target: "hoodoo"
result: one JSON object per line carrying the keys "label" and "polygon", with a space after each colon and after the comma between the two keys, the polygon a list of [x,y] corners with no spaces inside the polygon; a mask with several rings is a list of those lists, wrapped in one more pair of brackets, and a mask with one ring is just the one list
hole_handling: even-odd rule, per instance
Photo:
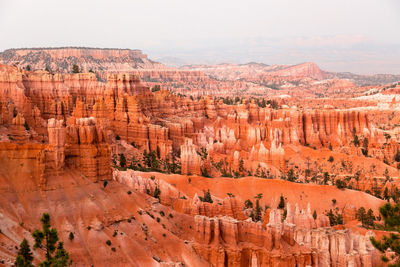
{"label": "hoodoo", "polygon": [[[0,203],[1,239],[0,260],[10,266],[18,251],[13,248],[36,227],[42,212],[50,212],[63,240],[71,231],[76,239],[64,243],[72,258],[79,265],[149,265],[159,262],[166,266],[174,265],[203,266],[375,266],[381,265],[380,252],[371,244],[369,236],[383,236],[381,231],[357,223],[361,207],[376,215],[385,198],[397,199],[397,167],[399,146],[395,129],[381,127],[389,121],[395,122],[395,116],[386,118],[387,111],[354,98],[353,108],[336,107],[329,104],[315,110],[299,99],[297,107],[291,100],[239,97],[235,100],[210,96],[188,97],[164,88],[163,84],[155,91],[134,72],[121,73],[109,68],[104,80],[95,73],[67,73],[68,69],[47,71],[29,71],[0,64],[0,176],[2,196]],[[2,56],[29,62],[31,53],[49,53],[52,64],[58,65],[57,60],[76,57],[103,64],[109,58],[149,60],[137,50],[67,49],[5,51]],[[274,70],[275,77],[306,76],[315,79],[323,79],[325,74],[316,71],[313,63]],[[34,260],[40,262],[44,256],[41,251],[35,251]],[[190,84],[193,80],[180,78],[182,82]],[[389,107],[396,105],[391,98]]]}

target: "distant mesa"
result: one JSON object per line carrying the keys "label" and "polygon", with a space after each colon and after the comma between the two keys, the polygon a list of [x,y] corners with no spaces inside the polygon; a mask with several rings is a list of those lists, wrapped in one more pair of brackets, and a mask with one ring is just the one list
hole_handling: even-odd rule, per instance
{"label": "distant mesa", "polygon": [[10,65],[15,65],[21,68],[25,68],[29,65],[32,70],[43,69],[48,69],[52,71],[64,73],[70,72],[74,63],[80,67],[82,72],[88,72],[91,70],[95,72],[101,72],[105,71],[112,72],[130,72],[139,69],[154,69],[167,68],[163,64],[150,60],[141,50],[97,48],[75,47],[62,47],[58,48],[33,48],[11,49],[6,50],[0,54],[0,63]]}

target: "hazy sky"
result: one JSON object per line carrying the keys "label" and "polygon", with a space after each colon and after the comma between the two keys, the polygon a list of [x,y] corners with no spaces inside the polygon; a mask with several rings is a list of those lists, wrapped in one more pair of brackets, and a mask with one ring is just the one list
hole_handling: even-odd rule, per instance
{"label": "hazy sky", "polygon": [[22,47],[76,46],[109,47],[141,49],[151,58],[186,63],[209,63],[232,62],[243,63],[253,61],[269,64],[291,64],[309,61],[314,61],[324,69],[335,71],[350,71],[358,73],[393,73],[400,74],[400,0],[249,0],[245,1],[227,0],[204,0],[200,1],[184,0],[142,0],[138,1],[104,0],[91,1],[83,0],[0,0],[0,50]]}

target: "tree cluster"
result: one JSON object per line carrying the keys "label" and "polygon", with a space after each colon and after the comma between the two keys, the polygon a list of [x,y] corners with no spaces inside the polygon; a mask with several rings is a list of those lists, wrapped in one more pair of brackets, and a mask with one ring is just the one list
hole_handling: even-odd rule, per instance
{"label": "tree cluster", "polygon": [[337,211],[339,210],[337,209],[336,208],[334,213],[331,208],[326,214],[328,216],[330,223],[331,226],[340,225],[338,224],[342,225],[343,223],[343,215]]}
{"label": "tree cluster", "polygon": [[129,165],[128,164],[124,154],[120,154],[120,168],[127,168],[139,171],[148,172],[154,171],[155,172],[170,173],[181,174],[181,166],[179,162],[176,155],[172,152],[164,161],[160,157],[160,152],[158,148],[156,151],[152,151],[148,153],[146,150],[144,150],[142,158],[132,158]]}
{"label": "tree cluster", "polygon": [[204,193],[203,197],[201,196],[199,196],[199,199],[203,202],[213,203],[213,202],[209,188],[207,191],[203,191],[203,195]]}
{"label": "tree cluster", "polygon": [[[383,219],[384,223],[384,230],[396,232],[391,234],[388,236],[383,236],[382,240],[377,240],[373,237],[371,237],[371,241],[372,245],[380,251],[383,252],[387,251],[389,249],[395,253],[395,257],[394,258],[389,266],[400,266],[399,256],[400,254],[400,204],[391,205],[390,203],[386,203],[386,204],[382,206],[379,210],[380,214]],[[383,261],[387,262],[389,260],[385,256],[381,256]]]}
{"label": "tree cluster", "polygon": [[368,228],[373,228],[374,226],[375,217],[371,208],[367,212],[366,211],[364,207],[360,207],[357,212],[356,215],[356,219],[360,221],[361,222],[363,227]]}
{"label": "tree cluster", "polygon": [[155,85],[151,90],[152,92],[156,92],[161,90],[161,86],[159,85]]}
{"label": "tree cluster", "polygon": [[80,73],[80,69],[78,65],[74,64],[72,68],[72,73],[76,73],[74,74],[79,73]]}
{"label": "tree cluster", "polygon": [[254,195],[255,203],[255,207],[250,199],[247,199],[244,203],[245,210],[246,209],[251,209],[250,213],[250,217],[254,222],[261,221],[262,221],[262,209],[260,203],[260,201],[264,194],[260,193],[255,196]]}
{"label": "tree cluster", "polygon": [[[50,219],[50,215],[48,213],[44,213],[41,218],[42,230],[36,229],[32,235],[35,242],[33,248],[36,249],[40,249],[44,250],[45,254],[45,260],[38,265],[44,267],[60,267],[69,266],[73,263],[68,253],[64,248],[63,242],[59,242],[58,234],[56,229],[51,227]],[[21,242],[20,246],[15,263],[15,267],[28,267],[35,266],[32,264],[33,260],[33,255],[30,249],[28,241],[25,239]]]}

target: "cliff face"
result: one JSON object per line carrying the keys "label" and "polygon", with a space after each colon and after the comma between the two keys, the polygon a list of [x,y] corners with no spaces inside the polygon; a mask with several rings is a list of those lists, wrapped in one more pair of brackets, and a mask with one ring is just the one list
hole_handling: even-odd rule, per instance
{"label": "cliff face", "polygon": [[199,155],[197,153],[196,148],[193,144],[191,139],[189,139],[180,147],[181,153],[181,170],[182,174],[190,174],[201,175],[201,169],[200,171],[201,163],[201,159]]}
{"label": "cliff face", "polygon": [[72,119],[68,121],[66,129],[67,134],[66,138],[67,140],[66,147],[68,148],[66,152],[66,160],[69,166],[81,171],[83,175],[95,182],[101,180],[106,180],[110,179],[111,172],[110,163],[110,149],[105,136],[105,129],[98,125],[93,117],[88,118],[84,118]]}
{"label": "cliff face", "polygon": [[[239,262],[247,266],[372,266],[376,262],[372,259],[376,252],[368,238],[347,230],[337,231],[332,231],[325,228],[304,229],[294,224],[283,223],[279,222],[275,223],[270,223],[264,228],[252,222],[236,220],[228,217],[216,218],[209,218],[202,216],[195,216],[196,241],[195,250],[215,266],[234,266]],[[277,212],[273,209],[270,216]],[[275,251],[285,251],[279,254]]]}
{"label": "cliff face", "polygon": [[[376,128],[366,112],[360,109],[340,110],[327,107],[320,110],[289,108],[274,109],[269,107],[261,108],[253,101],[244,100],[241,105],[227,105],[210,97],[202,98],[197,101],[175,95],[163,90],[152,94],[141,82],[136,74],[107,74],[107,82],[98,82],[94,74],[89,73],[73,74],[55,74],[20,71],[16,68],[3,66],[0,75],[0,118],[4,126],[14,130],[11,134],[15,142],[22,142],[30,139],[40,142],[47,142],[48,136],[46,129],[48,119],[63,120],[69,128],[77,124],[77,119],[93,117],[97,126],[90,126],[102,131],[104,136],[104,143],[111,143],[118,137],[142,151],[155,151],[161,159],[172,158],[172,154],[180,155],[183,173],[201,174],[201,169],[213,173],[221,171],[222,166],[216,167],[218,162],[226,160],[228,169],[239,171],[243,174],[254,173],[261,168],[277,175],[288,170],[285,161],[294,147],[330,148],[336,151],[362,156],[362,149],[358,148],[352,149],[355,135],[360,142],[368,139],[369,154],[380,160],[394,158],[398,146],[394,143],[383,152],[379,148],[385,140],[383,132]],[[25,123],[31,129],[27,133],[24,129]],[[208,154],[201,156],[202,149]],[[23,119],[19,117],[14,118],[18,112]],[[233,157],[236,150],[237,158]]]}

